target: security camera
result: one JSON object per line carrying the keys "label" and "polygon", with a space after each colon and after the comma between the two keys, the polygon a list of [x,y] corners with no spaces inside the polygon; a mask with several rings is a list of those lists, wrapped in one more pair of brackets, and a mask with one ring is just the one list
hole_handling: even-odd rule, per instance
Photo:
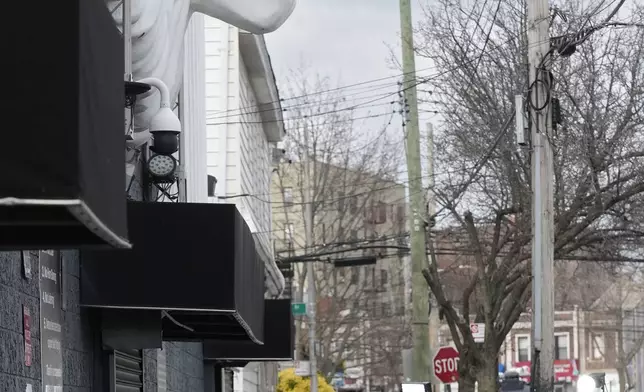
{"label": "security camera", "polygon": [[179,148],[179,135],[181,132],[181,124],[179,119],[169,107],[161,107],[150,122],[149,132],[152,134],[153,144],[149,149],[158,154],[167,155],[175,153]]}
{"label": "security camera", "polygon": [[179,119],[170,107],[170,96],[169,91],[164,82],[156,78],[145,78],[138,81],[140,83],[144,83],[156,88],[160,94],[160,108],[151,120],[148,128],[153,142],[149,150],[161,155],[170,155],[178,151],[179,147],[179,135],[181,132],[181,124]]}

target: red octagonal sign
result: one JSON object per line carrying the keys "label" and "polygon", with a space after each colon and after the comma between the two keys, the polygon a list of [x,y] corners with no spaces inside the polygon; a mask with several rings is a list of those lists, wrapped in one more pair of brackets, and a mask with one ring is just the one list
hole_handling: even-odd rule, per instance
{"label": "red octagonal sign", "polygon": [[458,373],[459,353],[454,347],[441,347],[436,354],[433,361],[434,373],[439,380],[444,383],[450,383],[458,381]]}

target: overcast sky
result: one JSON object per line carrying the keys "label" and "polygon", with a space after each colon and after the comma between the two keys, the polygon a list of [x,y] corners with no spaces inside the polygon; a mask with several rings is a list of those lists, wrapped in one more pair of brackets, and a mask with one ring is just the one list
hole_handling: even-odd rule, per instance
{"label": "overcast sky", "polygon": [[[299,67],[303,62],[322,75],[338,80],[344,85],[400,74],[400,70],[393,70],[390,61],[390,48],[394,49],[399,58],[400,25],[399,0],[299,0],[294,13],[279,30],[266,36],[267,43],[278,81],[291,69]],[[411,0],[415,7],[414,24],[420,19],[419,0]],[[422,61],[416,68],[423,68]]]}
{"label": "overcast sky", "polygon": [[[282,83],[289,70],[297,68],[304,63],[308,66],[310,71],[328,77],[342,86],[393,76],[383,83],[392,82],[393,86],[387,88],[395,92],[397,88],[394,83],[401,79],[394,77],[401,74],[401,70],[393,68],[391,61],[391,48],[395,51],[396,56],[400,59],[400,20],[398,0],[299,0],[294,13],[286,23],[276,32],[266,35],[267,44],[278,83]],[[414,11],[413,19],[414,25],[421,19],[420,0],[412,0]],[[400,132],[401,116],[395,116],[390,127],[393,133]],[[369,120],[375,128],[380,129],[383,117]],[[418,71],[427,68],[429,64],[420,60],[416,63]],[[429,115],[421,114],[421,129],[424,129],[424,121]],[[431,69],[418,74],[423,75],[431,74]],[[381,110],[390,110],[387,106]]]}

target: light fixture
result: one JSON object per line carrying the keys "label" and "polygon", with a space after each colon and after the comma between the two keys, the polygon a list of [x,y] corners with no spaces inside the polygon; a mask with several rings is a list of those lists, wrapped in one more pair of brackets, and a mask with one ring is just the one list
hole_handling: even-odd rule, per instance
{"label": "light fixture", "polygon": [[172,155],[156,154],[147,161],[147,170],[155,183],[161,183],[174,182],[174,176],[177,166],[177,160]]}

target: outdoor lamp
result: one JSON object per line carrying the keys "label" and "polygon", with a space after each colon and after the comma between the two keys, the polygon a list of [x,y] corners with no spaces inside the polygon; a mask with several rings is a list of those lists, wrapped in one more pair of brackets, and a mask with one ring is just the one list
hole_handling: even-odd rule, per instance
{"label": "outdoor lamp", "polygon": [[148,171],[151,176],[158,182],[166,182],[165,180],[172,182],[174,173],[176,169],[178,164],[176,159],[171,155],[154,154],[148,161],[147,164]]}

